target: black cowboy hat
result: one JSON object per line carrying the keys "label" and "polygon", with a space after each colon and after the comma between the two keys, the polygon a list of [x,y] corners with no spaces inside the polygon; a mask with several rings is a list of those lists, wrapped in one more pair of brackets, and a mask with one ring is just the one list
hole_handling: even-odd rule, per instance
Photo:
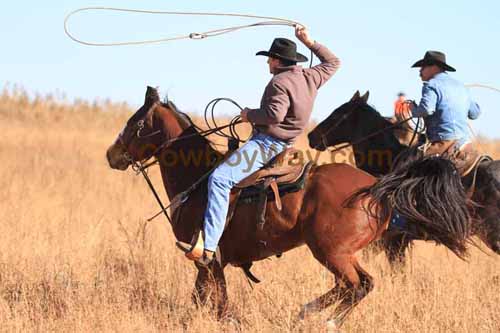
{"label": "black cowboy hat", "polygon": [[424,58],[416,62],[412,67],[422,67],[428,65],[437,65],[443,69],[447,71],[453,72],[457,71],[455,69],[447,64],[446,63],[446,57],[444,53],[437,51],[427,51],[424,56]]}
{"label": "black cowboy hat", "polygon": [[260,51],[255,54],[258,55],[262,55],[275,58],[291,61],[298,62],[304,62],[309,61],[307,57],[297,52],[297,48],[296,43],[288,39],[284,38],[276,38],[273,42],[269,50],[270,51]]}

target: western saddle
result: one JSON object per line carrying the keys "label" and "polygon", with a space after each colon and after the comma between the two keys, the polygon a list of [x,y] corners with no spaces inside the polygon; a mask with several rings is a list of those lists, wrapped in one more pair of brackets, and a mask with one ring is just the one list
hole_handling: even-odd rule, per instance
{"label": "western saddle", "polygon": [[481,155],[474,147],[472,143],[469,142],[461,146],[458,146],[457,142],[453,140],[445,140],[436,142],[424,144],[420,149],[425,156],[441,156],[450,159],[455,165],[461,177],[467,176],[471,171],[475,170],[481,161],[488,157]]}
{"label": "western saddle", "polygon": [[288,148],[272,159],[262,168],[247,177],[234,186],[231,192],[230,202],[226,225],[231,220],[238,201],[242,201],[246,203],[257,202],[258,220],[258,225],[261,230],[264,226],[265,220],[266,207],[268,199],[274,199],[277,210],[282,210],[281,197],[283,194],[297,191],[304,188],[306,178],[313,164],[312,162],[302,163],[298,155],[299,151],[294,148]]}

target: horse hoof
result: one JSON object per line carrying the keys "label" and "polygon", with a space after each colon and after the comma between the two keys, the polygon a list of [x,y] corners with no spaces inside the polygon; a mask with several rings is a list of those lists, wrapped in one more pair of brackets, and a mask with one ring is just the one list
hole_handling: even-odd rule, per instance
{"label": "horse hoof", "polygon": [[235,318],[231,317],[227,317],[224,321],[226,325],[228,325],[230,329],[230,331],[236,332],[241,331],[241,327],[242,325],[241,321]]}
{"label": "horse hoof", "polygon": [[321,310],[318,306],[318,305],[317,301],[313,301],[303,306],[298,316],[299,320],[303,320],[311,314],[317,312]]}
{"label": "horse hoof", "polygon": [[302,321],[304,320],[306,316],[306,312],[304,308],[299,312],[298,317],[298,319]]}
{"label": "horse hoof", "polygon": [[308,306],[306,304],[305,307],[304,305],[298,315],[298,319],[301,321],[304,321],[311,313],[311,312]]}
{"label": "horse hoof", "polygon": [[329,333],[339,333],[341,332],[340,329],[337,324],[335,320],[328,320],[326,323],[326,332]]}

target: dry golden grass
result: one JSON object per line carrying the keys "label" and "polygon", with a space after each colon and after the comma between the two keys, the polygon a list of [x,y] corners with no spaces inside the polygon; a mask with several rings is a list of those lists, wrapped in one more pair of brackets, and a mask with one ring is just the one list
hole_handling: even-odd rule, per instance
{"label": "dry golden grass", "polygon": [[[144,219],[159,210],[143,180],[129,172],[112,171],[107,165],[103,154],[132,111],[125,105],[78,102],[66,105],[48,96],[31,100],[20,90],[0,95],[0,119],[2,126],[0,145],[1,160],[0,173],[0,325],[1,331],[98,331],[141,332],[174,331],[204,332],[235,331],[255,332],[322,331],[329,311],[298,324],[295,319],[300,306],[331,288],[334,282],[332,276],[314,260],[305,247],[287,253],[281,258],[256,263],[254,273],[265,281],[252,290],[239,270],[230,267],[226,270],[232,314],[238,320],[218,322],[204,309],[197,310],[190,300],[196,270],[174,247],[174,238],[167,223],[160,218],[145,225]],[[497,256],[472,249],[469,263],[462,262],[441,247],[418,243],[405,273],[391,277],[384,256],[374,255],[364,260],[364,267],[375,276],[376,289],[357,307],[345,324],[344,330],[350,332],[500,332],[500,263]],[[482,144],[492,154],[500,158],[500,143],[488,142]],[[158,174],[153,177],[158,184]],[[299,144],[306,144],[303,137]]]}

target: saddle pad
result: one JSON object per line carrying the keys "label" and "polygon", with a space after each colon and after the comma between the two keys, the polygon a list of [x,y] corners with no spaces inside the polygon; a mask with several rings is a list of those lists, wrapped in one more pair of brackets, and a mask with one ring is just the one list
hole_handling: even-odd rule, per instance
{"label": "saddle pad", "polygon": [[[280,196],[289,193],[296,192],[304,188],[307,176],[313,164],[312,162],[309,162],[304,168],[302,173],[299,178],[292,182],[286,183],[278,184],[278,188]],[[264,189],[262,183],[260,183],[243,189],[239,197],[239,201],[243,201],[245,203],[250,203],[258,199],[260,194],[266,190],[268,199],[274,199],[274,195],[270,187]]]}

